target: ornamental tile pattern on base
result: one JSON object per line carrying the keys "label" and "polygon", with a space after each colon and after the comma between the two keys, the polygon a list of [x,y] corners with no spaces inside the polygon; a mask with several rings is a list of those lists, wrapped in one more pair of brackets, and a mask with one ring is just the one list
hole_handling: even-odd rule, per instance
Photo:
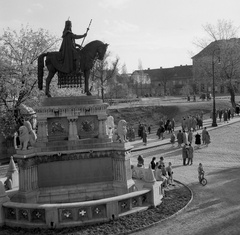
{"label": "ornamental tile pattern on base", "polygon": [[98,205],[94,207],[91,207],[92,211],[92,216],[94,219],[99,218],[105,218],[106,216],[106,205]]}
{"label": "ornamental tile pattern on base", "polygon": [[5,216],[6,218],[12,220],[16,220],[16,209],[14,208],[6,207],[5,209],[4,207]]}
{"label": "ornamental tile pattern on base", "polygon": [[31,221],[33,222],[37,222],[41,223],[41,222],[45,223],[46,222],[45,217],[45,210],[43,209],[35,209],[31,211]]}
{"label": "ornamental tile pattern on base", "polygon": [[90,207],[81,207],[83,208],[79,208],[78,211],[78,220],[83,221],[89,220],[90,218]]}
{"label": "ornamental tile pattern on base", "polygon": [[61,221],[65,221],[63,222],[68,221],[72,221],[73,219],[73,213],[71,209],[63,209],[59,210],[61,211]]}
{"label": "ornamental tile pattern on base", "polygon": [[19,209],[18,213],[19,219],[19,220],[23,220],[28,221],[29,219],[29,211],[26,209]]}
{"label": "ornamental tile pattern on base", "polygon": [[130,200],[129,199],[127,200],[119,201],[118,205],[119,209],[119,213],[122,213],[127,211],[130,210]]}

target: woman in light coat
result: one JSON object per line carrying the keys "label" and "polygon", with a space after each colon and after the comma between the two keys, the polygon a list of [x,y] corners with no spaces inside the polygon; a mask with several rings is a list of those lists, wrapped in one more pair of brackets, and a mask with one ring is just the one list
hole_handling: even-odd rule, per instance
{"label": "woman in light coat", "polygon": [[207,147],[210,142],[210,136],[208,131],[206,131],[205,136],[205,143]]}

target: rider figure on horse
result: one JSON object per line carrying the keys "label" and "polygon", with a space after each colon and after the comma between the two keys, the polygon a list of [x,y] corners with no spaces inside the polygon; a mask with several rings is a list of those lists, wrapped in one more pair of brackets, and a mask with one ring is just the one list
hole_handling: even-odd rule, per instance
{"label": "rider figure on horse", "polygon": [[80,72],[80,53],[81,46],[75,43],[75,39],[79,39],[83,38],[87,36],[87,33],[86,33],[82,35],[77,35],[72,33],[72,26],[71,21],[67,20],[65,23],[65,26],[62,37],[63,39],[60,49],[60,51],[63,62],[62,70],[66,73],[74,73],[79,74]]}

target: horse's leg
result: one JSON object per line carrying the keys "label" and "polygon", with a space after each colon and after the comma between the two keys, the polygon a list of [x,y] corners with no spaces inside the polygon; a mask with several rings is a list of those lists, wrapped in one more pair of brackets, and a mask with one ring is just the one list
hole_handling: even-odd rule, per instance
{"label": "horse's leg", "polygon": [[90,70],[86,70],[84,71],[85,85],[85,92],[87,96],[91,96],[92,95],[90,91],[89,90],[89,82]]}
{"label": "horse's leg", "polygon": [[46,86],[45,93],[47,97],[51,97],[50,92],[50,84],[52,79],[57,71],[56,70],[52,65],[48,65],[47,67],[49,72],[47,77],[46,80]]}

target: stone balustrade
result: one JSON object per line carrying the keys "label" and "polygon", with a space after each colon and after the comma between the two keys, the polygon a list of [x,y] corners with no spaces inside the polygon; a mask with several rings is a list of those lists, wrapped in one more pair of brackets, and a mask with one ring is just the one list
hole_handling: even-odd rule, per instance
{"label": "stone balustrade", "polygon": [[130,193],[114,197],[97,200],[71,203],[49,204],[38,204],[22,203],[10,202],[10,201],[3,203],[3,207],[5,219],[5,223],[7,226],[26,227],[54,228],[58,228],[84,225],[92,223],[109,221],[132,211],[134,212],[143,208],[147,209],[152,204],[151,189],[143,189],[143,190]]}

